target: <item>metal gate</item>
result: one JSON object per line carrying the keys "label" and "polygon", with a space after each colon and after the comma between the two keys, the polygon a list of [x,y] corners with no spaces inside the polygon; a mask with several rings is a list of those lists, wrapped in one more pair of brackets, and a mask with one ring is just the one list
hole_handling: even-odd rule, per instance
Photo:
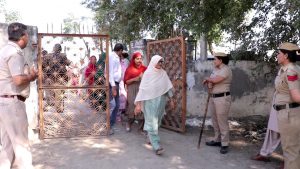
{"label": "metal gate", "polygon": [[[66,137],[106,135],[109,127],[109,91],[107,74],[104,73],[105,65],[108,61],[109,35],[89,34],[56,34],[40,33],[38,36],[38,66],[39,72],[38,83],[39,105],[39,118],[40,138]],[[94,55],[97,61],[100,60],[96,67],[88,66]]]}
{"label": "metal gate", "polygon": [[185,132],[186,110],[186,53],[185,42],[182,36],[177,38],[148,42],[147,47],[147,53],[148,61],[150,61],[150,58],[156,54],[160,55],[165,59],[165,63],[164,68],[171,80],[175,89],[174,97],[175,103],[175,109],[171,110],[169,106],[166,106],[166,110],[167,114],[164,117],[162,123],[162,127],[181,132]]}

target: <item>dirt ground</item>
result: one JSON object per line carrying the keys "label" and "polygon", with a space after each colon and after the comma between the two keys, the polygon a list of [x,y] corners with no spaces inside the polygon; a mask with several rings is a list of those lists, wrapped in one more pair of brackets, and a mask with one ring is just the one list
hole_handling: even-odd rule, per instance
{"label": "dirt ground", "polygon": [[161,137],[161,144],[166,150],[163,155],[157,156],[152,150],[150,145],[146,144],[145,136],[138,132],[135,128],[130,133],[126,132],[124,126],[117,124],[115,135],[109,136],[103,136],[96,138],[88,138],[84,137],[76,138],[70,138],[48,139],[38,141],[32,145],[33,163],[36,169],[214,169],[218,168],[225,169],[275,169],[279,167],[283,157],[277,153],[273,153],[271,162],[260,162],[250,160],[250,157],[256,154],[259,150],[262,142],[253,143],[249,142],[245,138],[236,136],[233,132],[234,136],[231,141],[229,153],[225,155],[219,154],[219,147],[209,147],[204,144],[205,139],[213,134],[211,130],[204,131],[203,139],[199,150],[197,144],[199,132],[199,128],[193,127],[188,127],[185,134],[178,133],[161,128],[158,133]]}

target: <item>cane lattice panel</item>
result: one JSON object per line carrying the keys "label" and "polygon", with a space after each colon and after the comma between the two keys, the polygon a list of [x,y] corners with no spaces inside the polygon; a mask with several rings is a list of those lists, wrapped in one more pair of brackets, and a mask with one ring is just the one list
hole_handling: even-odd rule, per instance
{"label": "cane lattice panel", "polygon": [[161,56],[165,59],[165,63],[163,67],[166,71],[172,82],[175,90],[173,98],[175,102],[175,109],[171,110],[170,106],[166,104],[166,110],[167,114],[164,117],[162,123],[162,127],[181,132],[185,132],[186,108],[186,67],[186,63],[185,44],[184,40],[181,36],[177,38],[150,42],[147,45],[147,50],[148,60],[150,61],[151,57],[157,54]]}
{"label": "cane lattice panel", "polygon": [[104,70],[107,59],[108,51],[103,51],[103,48],[108,49],[108,36],[104,35],[89,35],[39,34],[39,72],[43,72],[39,76],[39,96],[40,118],[40,134],[41,138],[69,137],[84,136],[91,136],[106,135],[109,128],[109,101],[108,96],[109,92],[107,77]]}

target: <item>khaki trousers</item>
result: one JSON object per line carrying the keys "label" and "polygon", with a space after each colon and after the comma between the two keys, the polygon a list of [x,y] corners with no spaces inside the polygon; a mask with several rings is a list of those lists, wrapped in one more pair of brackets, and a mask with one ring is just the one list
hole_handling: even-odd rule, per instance
{"label": "khaki trousers", "polygon": [[213,98],[211,98],[209,102],[209,109],[211,113],[211,116],[215,135],[213,140],[217,142],[221,142],[222,146],[228,146],[229,144],[229,131],[228,116],[230,108],[231,102],[231,97],[230,95],[228,96]]}
{"label": "khaki trousers", "polygon": [[0,153],[0,169],[9,169],[13,166],[14,168],[21,169],[33,169],[32,162],[32,157],[29,144],[28,137],[28,124],[25,106],[25,103],[21,101],[16,98],[0,98],[0,117],[1,137],[2,149]]}
{"label": "khaki trousers", "polygon": [[297,108],[285,109],[278,111],[278,121],[279,129],[281,137],[281,141],[283,152],[285,165],[284,168],[287,169],[300,169],[300,109],[299,107]]}

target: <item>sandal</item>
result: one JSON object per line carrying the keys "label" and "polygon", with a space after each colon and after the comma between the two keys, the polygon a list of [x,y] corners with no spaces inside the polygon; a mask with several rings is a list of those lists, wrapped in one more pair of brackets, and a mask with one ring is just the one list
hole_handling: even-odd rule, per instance
{"label": "sandal", "polygon": [[162,148],[160,148],[156,150],[156,155],[161,155],[165,150]]}

